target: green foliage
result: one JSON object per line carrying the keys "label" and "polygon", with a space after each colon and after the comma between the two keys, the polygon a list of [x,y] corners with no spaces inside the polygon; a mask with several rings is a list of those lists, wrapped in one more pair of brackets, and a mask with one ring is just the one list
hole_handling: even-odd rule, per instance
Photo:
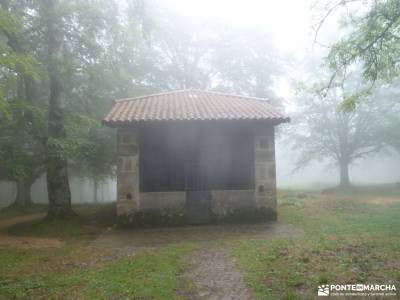
{"label": "green foliage", "polygon": [[0,51],[2,54],[0,57],[0,64],[3,68],[1,72],[2,74],[0,83],[5,81],[4,75],[12,76],[21,75],[26,75],[36,79],[38,75],[37,72],[38,67],[37,60],[31,55],[23,51],[22,50],[20,45],[24,37],[23,34],[23,23],[16,15],[4,10],[0,10],[0,37]]}
{"label": "green foliage", "polygon": [[23,101],[15,101],[11,102],[7,102],[7,109],[6,118],[0,120],[0,129],[3,133],[0,139],[0,160],[3,172],[8,179],[14,180],[21,177],[26,177],[33,173],[37,166],[42,164],[44,160],[43,147],[43,137],[45,125],[45,120],[44,111],[40,108],[32,105]]}
{"label": "green foliage", "polygon": [[30,54],[25,54],[15,53],[6,48],[1,48],[0,44],[0,51],[2,54],[0,57],[0,65],[8,69],[9,71],[9,76],[16,76],[17,74],[12,72],[19,72],[25,75],[29,76],[36,79],[38,75],[36,71],[37,67],[37,62]]}
{"label": "green foliage", "polygon": [[4,99],[0,93],[0,122],[10,121],[11,117],[12,118],[10,110],[10,106],[8,102]]}
{"label": "green foliage", "polygon": [[[189,20],[181,18],[154,5],[140,1],[131,1],[124,11],[116,1],[72,1],[60,0],[55,2],[54,13],[49,14],[42,2],[9,0],[3,4],[0,16],[0,50],[5,54],[0,57],[1,70],[0,83],[0,121],[9,138],[4,138],[1,143],[13,143],[3,147],[1,160],[8,160],[7,173],[14,179],[20,176],[29,176],[31,172],[25,170],[44,166],[47,158],[67,159],[74,175],[78,174],[99,181],[113,175],[115,170],[115,141],[113,132],[102,127],[99,121],[110,108],[112,99],[163,90],[194,87],[209,88],[217,83],[220,89],[255,96],[268,96],[273,82],[272,76],[277,73],[276,57],[267,36],[247,31],[236,34],[229,28],[219,28],[219,24],[210,24],[205,27],[195,25]],[[57,107],[57,119],[47,120],[49,109],[48,103],[50,83],[55,77],[60,85],[61,99]],[[56,60],[49,57],[49,21],[54,23],[55,36],[60,49]],[[34,119],[23,117],[27,111],[21,105],[16,111],[17,103],[23,103],[42,112],[33,114]],[[53,130],[46,130],[59,122],[60,128],[65,127],[66,137],[52,136]],[[42,150],[27,153],[27,148]],[[27,130],[30,125],[38,130]],[[57,68],[56,77],[51,71]],[[241,39],[246,37],[246,44]],[[234,64],[234,68],[226,67]]]}
{"label": "green foliage", "polygon": [[39,70],[38,61],[21,46],[25,41],[25,37],[23,33],[23,19],[19,18],[19,13],[4,10],[0,10],[0,51],[2,54],[0,58],[0,64],[2,68],[0,70],[0,129],[2,133],[0,140],[0,177],[10,180],[16,180],[23,177],[30,177],[34,176],[38,166],[43,163],[43,140],[45,116],[43,108],[33,101],[25,88],[29,84],[28,81],[33,81],[38,78]]}
{"label": "green foliage", "polygon": [[377,80],[381,80],[390,81],[398,76],[400,71],[398,62],[400,58],[400,42],[398,34],[400,30],[400,2],[397,0],[383,0],[379,1],[368,1],[368,9],[366,13],[362,14],[353,13],[347,16],[344,22],[344,27],[348,32],[342,39],[333,45],[327,58],[330,68],[339,74],[345,74],[350,67],[361,63],[363,70],[363,76],[365,80],[373,82]]}
{"label": "green foliage", "polygon": [[364,91],[354,93],[349,95],[344,95],[342,102],[340,104],[340,109],[345,112],[349,113],[353,111],[356,111],[357,107],[357,105],[361,103],[361,101],[371,95],[371,92],[366,90],[362,90]]}
{"label": "green foliage", "polygon": [[111,129],[103,127],[102,126],[99,121],[88,117],[75,115],[68,123],[72,125],[67,127],[70,135],[74,144],[74,148],[70,150],[69,155],[70,161],[70,165],[74,174],[81,177],[86,177],[94,179],[96,181],[101,181],[109,177],[114,175],[115,169],[116,148],[115,143],[116,138],[115,134]]}
{"label": "green foliage", "polygon": [[[57,120],[67,127],[67,137],[47,137],[48,96],[50,61],[47,50],[47,20],[39,3],[14,1],[8,1],[0,12],[0,49],[3,54],[0,58],[0,126],[4,133],[0,141],[1,176],[14,180],[21,177],[32,177],[37,169],[43,170],[45,166],[46,156],[59,159],[69,159],[76,165],[81,165],[81,170],[86,170],[89,160],[96,160],[91,156],[102,154],[100,146],[107,152],[107,159],[98,159],[90,164],[98,169],[91,171],[90,176],[105,177],[113,174],[112,162],[108,159],[112,152],[114,142],[111,137],[104,142],[106,134],[110,131],[101,129],[99,121],[110,106],[109,102],[118,86],[114,87],[109,83],[112,75],[108,74],[114,66],[108,57],[113,51],[112,39],[119,34],[122,25],[115,16],[119,14],[118,7],[114,1],[59,1],[52,18],[57,24],[57,36],[63,36],[63,49],[56,61],[63,87],[61,91],[64,100]],[[102,135],[103,139],[96,136]]]}
{"label": "green foliage", "polygon": [[2,9],[1,11],[0,9],[0,29],[8,34],[10,34],[14,35],[18,34],[18,29],[19,27],[17,23],[16,18],[11,15],[6,11]]}

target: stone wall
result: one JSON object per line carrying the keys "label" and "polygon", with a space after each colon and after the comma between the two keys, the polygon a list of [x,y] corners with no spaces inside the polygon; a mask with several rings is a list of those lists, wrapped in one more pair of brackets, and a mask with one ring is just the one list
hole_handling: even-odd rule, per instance
{"label": "stone wall", "polygon": [[140,193],[140,203],[139,210],[143,211],[162,210],[169,211],[172,213],[183,216],[185,209],[186,193],[183,191],[175,191],[173,192],[152,192]]}
{"label": "stone wall", "polygon": [[259,208],[256,203],[255,190],[216,190],[211,192],[211,222],[220,223],[244,223],[263,222],[275,219],[275,215],[271,217],[271,212],[264,208]]}
{"label": "stone wall", "polygon": [[128,215],[133,213],[138,209],[140,201],[139,182],[139,154],[138,133],[136,128],[118,128],[117,155],[118,155],[117,170],[117,215]]}
{"label": "stone wall", "polygon": [[176,191],[172,192],[142,192],[139,196],[139,205],[134,208],[131,206],[126,209],[128,210],[118,211],[119,219],[119,224],[122,226],[163,226],[180,225],[184,224],[185,210],[186,192],[182,191]]}
{"label": "stone wall", "polygon": [[[185,212],[186,195],[185,191],[163,192],[140,192],[139,177],[139,144],[137,128],[119,128],[118,133],[117,197],[117,214],[125,218],[128,224],[135,218],[144,220],[149,215],[157,219],[165,216],[169,218],[176,218],[183,221]],[[240,213],[244,212],[250,219],[259,217],[260,220],[275,220],[277,207],[276,192],[275,152],[274,137],[274,128],[270,127],[254,128],[254,190],[211,190],[211,214],[215,217],[214,220],[219,220],[225,217],[236,216],[239,221],[246,216]]]}
{"label": "stone wall", "polygon": [[254,141],[255,143],[254,148],[255,154],[254,158],[255,162],[255,197],[257,208],[268,211],[271,219],[276,219],[277,202],[276,195],[276,175],[275,154],[274,131],[274,127],[268,127],[266,128],[256,128],[254,134]]}
{"label": "stone wall", "polygon": [[254,190],[215,190],[211,192],[211,212],[216,215],[223,216],[228,215],[234,213],[235,210],[240,209],[256,208],[255,197]]}

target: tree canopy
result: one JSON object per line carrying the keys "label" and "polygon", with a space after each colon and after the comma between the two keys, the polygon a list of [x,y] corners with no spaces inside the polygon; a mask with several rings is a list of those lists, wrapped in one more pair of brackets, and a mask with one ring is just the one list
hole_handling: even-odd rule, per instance
{"label": "tree canopy", "polygon": [[17,202],[24,206],[30,203],[30,187],[41,174],[47,174],[47,183],[50,205],[49,216],[55,217],[71,213],[71,201],[69,187],[70,174],[88,177],[98,182],[113,175],[115,168],[115,148],[114,133],[100,125],[100,121],[112,104],[112,99],[181,88],[207,88],[264,97],[272,94],[272,84],[282,62],[278,60],[273,46],[266,35],[250,31],[239,32],[212,22],[203,26],[197,25],[168,11],[163,11],[146,2],[133,1],[121,6],[117,1],[75,1],[53,0],[30,1],[9,0],[1,2],[0,23],[0,48],[3,54],[0,58],[0,126],[2,133],[0,140],[1,179],[16,181],[18,188]]}
{"label": "tree canopy", "polygon": [[[292,146],[298,153],[295,172],[314,161],[321,161],[332,163],[339,170],[340,186],[345,187],[350,186],[349,166],[361,159],[372,155],[384,149],[388,140],[386,135],[392,133],[391,121],[387,116],[393,112],[393,99],[380,95],[379,91],[365,98],[352,110],[344,110],[339,107],[342,102],[359,87],[357,77],[353,73],[352,80],[346,83],[335,84],[335,88],[330,88],[327,94],[321,92],[321,83],[317,83],[312,86],[300,86],[297,98],[298,109],[293,118],[293,126],[289,135],[292,141]],[[380,97],[380,101],[374,101]]]}
{"label": "tree canopy", "polygon": [[347,98],[344,103],[346,108],[353,108],[362,97],[373,89],[375,82],[379,81],[390,82],[399,76],[400,68],[399,62],[400,60],[400,2],[396,0],[361,1],[357,0],[336,0],[332,1],[326,1],[325,9],[326,13],[320,21],[317,27],[317,35],[328,17],[335,11],[343,8],[347,9],[341,21],[340,32],[342,36],[339,40],[331,45],[328,54],[326,58],[327,64],[333,73],[329,82],[329,87],[334,81],[341,80],[346,80],[347,75],[352,73],[356,69],[361,68],[365,85],[351,97]]}

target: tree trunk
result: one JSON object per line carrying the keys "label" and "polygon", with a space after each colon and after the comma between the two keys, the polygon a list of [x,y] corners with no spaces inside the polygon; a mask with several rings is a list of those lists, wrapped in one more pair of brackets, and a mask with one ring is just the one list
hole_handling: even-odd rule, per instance
{"label": "tree trunk", "polygon": [[25,195],[24,190],[25,192],[25,186],[24,181],[21,177],[21,179],[18,179],[16,183],[17,185],[17,192],[14,206],[18,208],[23,208],[25,205]]}
{"label": "tree trunk", "polygon": [[47,25],[48,69],[50,80],[50,96],[49,103],[48,126],[47,159],[47,185],[49,204],[47,219],[57,219],[67,217],[73,215],[71,203],[71,195],[68,177],[67,161],[63,154],[58,152],[58,148],[53,146],[53,142],[63,141],[66,137],[66,133],[64,125],[64,116],[61,101],[62,82],[60,78],[59,63],[60,65],[60,55],[62,40],[62,34],[56,31],[62,26],[57,21],[58,16],[56,12],[57,0],[42,0],[42,6],[45,20]]}
{"label": "tree trunk", "polygon": [[94,203],[98,203],[98,180],[96,179],[94,179]]}
{"label": "tree trunk", "polygon": [[32,183],[31,181],[27,181],[24,186],[24,191],[25,205],[28,206],[32,206],[33,204],[33,202],[31,196],[31,191]]}
{"label": "tree trunk", "polygon": [[340,187],[346,188],[350,186],[349,171],[349,164],[346,162],[340,162]]}
{"label": "tree trunk", "polygon": [[18,209],[24,209],[30,207],[33,203],[31,199],[31,192],[32,180],[27,178],[21,178],[16,181],[17,191],[16,197],[15,200],[10,206]]}

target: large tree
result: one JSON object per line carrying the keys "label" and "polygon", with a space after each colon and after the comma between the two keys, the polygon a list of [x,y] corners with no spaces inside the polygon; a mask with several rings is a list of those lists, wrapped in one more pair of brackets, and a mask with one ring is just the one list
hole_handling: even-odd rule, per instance
{"label": "large tree", "polygon": [[0,139],[0,179],[14,181],[17,187],[16,198],[12,205],[19,208],[24,208],[32,204],[31,197],[31,186],[44,171],[44,159],[45,115],[45,106],[39,95],[39,91],[36,84],[40,73],[39,63],[32,54],[32,45],[30,41],[31,35],[24,24],[30,22],[30,18],[26,13],[23,6],[17,5],[12,1],[3,1],[0,5],[0,46],[2,53],[0,60],[0,129],[2,133]]}
{"label": "large tree", "polygon": [[388,123],[386,112],[390,111],[391,106],[384,101],[376,102],[372,97],[364,99],[355,109],[348,111],[341,109],[340,105],[352,90],[341,85],[337,85],[325,94],[320,94],[320,88],[302,89],[297,97],[298,111],[293,117],[293,122],[291,138],[293,142],[293,147],[298,155],[296,164],[298,170],[316,160],[332,163],[339,169],[340,186],[345,188],[350,186],[349,166],[357,161],[381,150],[385,144],[385,137],[381,134],[387,130]]}
{"label": "large tree", "polygon": [[[88,135],[79,137],[74,136],[67,126],[68,119],[79,120],[85,117],[99,119],[106,109],[106,103],[112,97],[113,89],[107,89],[109,77],[104,76],[111,67],[115,67],[108,60],[114,48],[120,48],[121,44],[112,44],[114,34],[119,35],[120,24],[118,7],[114,1],[100,1],[90,0],[83,2],[79,1],[43,0],[39,11],[44,22],[43,30],[47,52],[44,56],[47,62],[50,94],[49,103],[47,153],[47,178],[49,201],[48,218],[55,218],[72,215],[71,197],[68,179],[68,159],[75,156],[75,152],[83,148],[80,143],[86,144]],[[98,153],[91,151],[95,157]],[[81,126],[85,127],[84,122]]]}
{"label": "large tree", "polygon": [[285,60],[276,50],[267,33],[250,28],[230,27],[217,21],[199,19],[195,21],[178,15],[172,11],[153,6],[150,0],[144,7],[145,15],[150,15],[152,22],[146,22],[146,37],[140,47],[134,49],[140,53],[141,59],[135,61],[139,63],[129,71],[136,75],[133,81],[137,86],[137,90],[142,89],[143,93],[166,90],[193,88],[210,89],[258,97],[273,97],[273,87],[276,78],[285,72]]}
{"label": "large tree", "polygon": [[154,20],[154,25],[147,29],[146,36],[146,42],[143,46],[142,61],[147,72],[142,73],[143,77],[142,86],[147,86],[148,92],[152,90],[160,91],[193,88],[208,88],[211,84],[213,70],[210,69],[209,62],[213,38],[209,35],[210,29],[210,25],[196,23],[169,10],[164,11],[154,6],[149,6],[147,10],[151,10],[151,16]]}
{"label": "large tree", "polygon": [[[113,172],[110,159],[111,147],[103,154],[101,145],[111,145],[109,132],[98,126],[98,121],[111,106],[110,99],[179,88],[217,88],[232,92],[264,97],[270,95],[276,69],[276,54],[264,35],[252,34],[249,30],[236,35],[233,31],[215,24],[202,27],[169,12],[163,13],[147,6],[147,1],[129,1],[126,6],[118,6],[115,1],[95,0],[80,1],[76,0],[49,0],[31,1],[10,0],[1,2],[9,13],[15,14],[21,29],[18,34],[23,42],[18,49],[11,47],[10,39],[0,39],[0,43],[6,41],[7,48],[21,65],[24,55],[33,60],[39,69],[32,77],[26,69],[6,71],[3,67],[4,80],[11,87],[9,78],[17,78],[14,88],[3,89],[6,101],[0,101],[0,110],[15,112],[16,115],[1,124],[7,133],[9,145],[0,152],[5,161],[10,158],[12,152],[23,160],[6,165],[15,167],[28,160],[36,165],[33,172],[25,173],[34,178],[46,168],[50,203],[49,218],[55,218],[72,214],[68,177],[68,163],[76,170],[85,168],[85,175],[97,180]],[[33,127],[22,134],[17,134],[25,127]],[[19,97],[17,92],[22,90],[24,97]],[[7,24],[2,18],[0,26]],[[122,13],[121,7],[125,9],[126,15]],[[17,98],[23,105],[17,105]],[[18,28],[13,25],[6,28]],[[18,179],[23,175],[19,172]]]}
{"label": "large tree", "polygon": [[[1,86],[0,109],[2,113],[1,126],[6,135],[2,136],[0,156],[2,162],[1,178],[18,181],[25,180],[18,185],[23,190],[17,195],[29,195],[24,190],[30,187],[32,181],[47,168],[49,203],[49,218],[56,218],[72,214],[67,168],[68,160],[76,156],[78,151],[85,149],[80,144],[87,144],[88,133],[89,129],[79,131],[83,135],[78,137],[75,129],[80,126],[85,127],[85,122],[77,122],[86,118],[99,120],[104,113],[111,105],[110,100],[117,95],[126,95],[121,92],[132,77],[126,75],[127,81],[120,82],[115,79],[118,69],[124,62],[118,58],[121,48],[125,50],[123,42],[122,23],[115,1],[68,1],[58,0],[24,1],[10,0],[1,2],[2,9],[0,19],[1,46],[6,55],[2,55],[0,74]],[[38,70],[33,71],[33,64]]]}
{"label": "large tree", "polygon": [[39,11],[44,22],[44,26],[43,31],[46,37],[47,58],[48,62],[47,66],[49,79],[49,93],[48,126],[47,153],[47,186],[49,203],[48,214],[48,218],[52,219],[69,216],[73,214],[71,203],[71,194],[68,175],[67,160],[63,153],[63,143],[66,138],[66,133],[64,121],[65,117],[62,106],[63,81],[61,77],[61,65],[62,49],[64,41],[63,21],[60,15],[60,8],[59,1],[55,0],[42,0]]}

